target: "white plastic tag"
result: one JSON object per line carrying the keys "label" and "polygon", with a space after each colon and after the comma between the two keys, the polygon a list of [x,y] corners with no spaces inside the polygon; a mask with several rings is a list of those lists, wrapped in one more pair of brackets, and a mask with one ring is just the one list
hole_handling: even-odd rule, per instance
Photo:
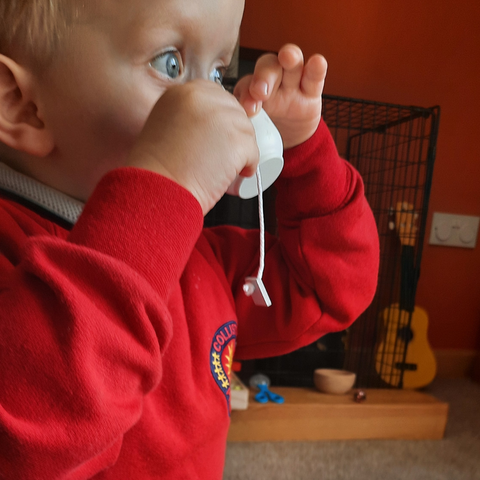
{"label": "white plastic tag", "polygon": [[264,285],[262,279],[255,277],[247,277],[243,288],[246,295],[251,296],[254,302],[258,306],[263,306],[268,307],[272,305],[272,303]]}

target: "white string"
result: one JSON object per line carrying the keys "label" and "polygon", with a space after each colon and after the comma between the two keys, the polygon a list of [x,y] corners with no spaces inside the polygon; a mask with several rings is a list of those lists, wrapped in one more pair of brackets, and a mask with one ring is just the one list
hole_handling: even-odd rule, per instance
{"label": "white string", "polygon": [[272,303],[263,283],[262,278],[265,261],[265,232],[263,204],[263,190],[260,169],[257,167],[256,177],[257,181],[258,199],[259,222],[260,230],[260,248],[259,269],[256,277],[247,277],[243,289],[247,296],[252,296],[255,304],[259,306],[269,307]]}
{"label": "white string", "polygon": [[257,167],[256,176],[257,181],[258,199],[259,224],[260,228],[260,252],[259,269],[257,274],[257,278],[261,280],[263,275],[265,259],[265,226],[263,204],[263,189],[261,175],[259,166]]}

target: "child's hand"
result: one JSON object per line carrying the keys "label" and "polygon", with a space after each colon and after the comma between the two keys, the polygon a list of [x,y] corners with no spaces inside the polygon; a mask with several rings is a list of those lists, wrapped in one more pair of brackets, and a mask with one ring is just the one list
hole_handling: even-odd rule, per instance
{"label": "child's hand", "polygon": [[303,54],[299,47],[288,43],[280,49],[278,55],[270,54],[264,55],[257,61],[253,75],[242,78],[237,84],[234,94],[251,117],[262,105],[279,130],[283,138],[284,148],[289,148],[300,144],[310,138],[317,129],[321,116],[321,99],[327,68],[327,63],[323,56],[317,54],[313,56],[304,64]]}
{"label": "child's hand", "polygon": [[258,162],[258,152],[253,127],[243,108],[232,95],[213,82],[204,80],[195,80],[185,84],[171,87],[162,95],[153,109],[128,158],[127,165],[143,168],[161,174],[183,186],[195,196],[201,205],[204,215],[218,202],[238,174],[249,177],[255,173]]}

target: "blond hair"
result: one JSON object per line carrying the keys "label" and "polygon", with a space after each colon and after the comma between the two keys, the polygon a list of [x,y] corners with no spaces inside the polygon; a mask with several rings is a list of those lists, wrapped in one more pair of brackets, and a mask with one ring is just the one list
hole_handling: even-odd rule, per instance
{"label": "blond hair", "polygon": [[78,14],[76,1],[72,0],[0,0],[0,53],[9,56],[21,56],[25,60],[31,61],[38,66],[48,61],[51,57],[57,44],[65,34],[69,25]]}

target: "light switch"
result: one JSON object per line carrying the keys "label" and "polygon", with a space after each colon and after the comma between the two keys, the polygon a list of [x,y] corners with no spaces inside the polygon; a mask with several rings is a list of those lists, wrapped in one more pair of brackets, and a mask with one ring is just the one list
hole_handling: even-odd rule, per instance
{"label": "light switch", "polygon": [[429,243],[433,245],[439,245],[469,248],[475,248],[476,244],[478,231],[479,227],[480,217],[441,213],[435,212],[433,217]]}

